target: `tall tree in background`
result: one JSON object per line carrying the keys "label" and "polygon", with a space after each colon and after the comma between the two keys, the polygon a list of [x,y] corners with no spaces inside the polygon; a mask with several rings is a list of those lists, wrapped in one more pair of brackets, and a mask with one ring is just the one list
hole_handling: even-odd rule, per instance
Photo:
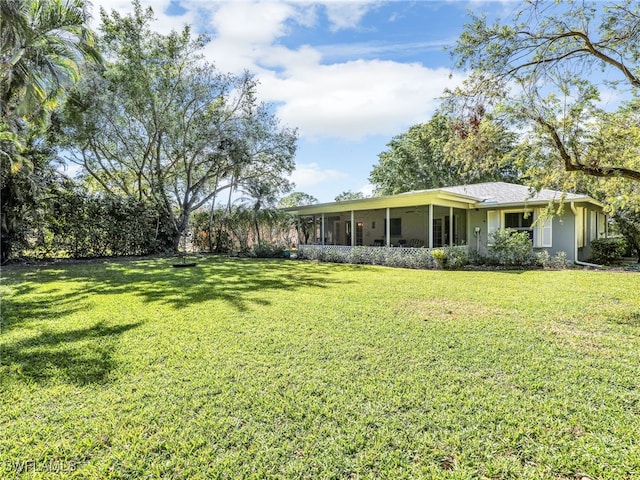
{"label": "tall tree in background", "polygon": [[318,199],[312,195],[308,194],[304,192],[293,192],[281,198],[278,203],[278,208],[288,208],[292,207],[310,205],[318,203]]}
{"label": "tall tree in background", "polygon": [[100,56],[95,48],[92,33],[87,27],[88,17],[85,2],[78,0],[0,0],[0,191],[2,218],[1,222],[2,242],[0,249],[3,262],[7,260],[13,241],[17,240],[28,216],[24,208],[34,210],[38,204],[39,195],[51,174],[48,160],[42,157],[47,148],[42,145],[50,113],[63,97],[67,89],[79,79],[81,64],[87,60],[99,62]]}
{"label": "tall tree in background", "polygon": [[364,193],[360,192],[361,191],[355,192],[350,190],[346,190],[337,195],[334,199],[335,202],[339,202],[344,201],[361,199],[365,198],[365,197]]}
{"label": "tall tree in background", "polygon": [[469,70],[473,74],[465,86],[451,95],[461,112],[481,105],[493,107],[493,111],[529,135],[528,139],[548,159],[548,167],[560,166],[570,173],[575,171],[598,177],[623,177],[635,182],[640,182],[640,166],[635,158],[619,157],[610,150],[597,148],[605,139],[600,136],[601,130],[596,120],[604,115],[601,105],[603,89],[615,89],[619,95],[637,96],[640,83],[638,60],[640,56],[640,5],[636,0],[624,0],[619,2],[525,2],[511,21],[489,24],[485,17],[471,14],[471,22],[467,24],[452,53],[459,67]]}
{"label": "tall tree in background", "polygon": [[[302,192],[294,192],[282,198],[281,198],[278,204],[278,208],[290,208],[300,206],[318,204],[318,199],[312,195]],[[293,226],[296,230],[299,242],[301,238],[305,245],[308,241],[314,230],[314,220],[312,216],[302,216],[294,215],[292,218],[292,222]]]}
{"label": "tall tree in background", "polygon": [[[389,195],[410,191],[462,184],[497,180],[516,181],[516,173],[513,167],[508,161],[509,153],[513,147],[514,136],[509,131],[499,128],[488,119],[477,117],[477,124],[471,121],[472,129],[440,112],[428,122],[412,126],[408,131],[393,138],[388,145],[389,149],[379,154],[379,162],[371,171],[369,179],[374,186],[376,194]],[[485,157],[492,158],[492,162],[474,163],[480,154]]]}
{"label": "tall tree in background", "polygon": [[247,195],[242,199],[249,205],[252,216],[252,221],[257,243],[259,246],[263,240],[261,236],[261,225],[268,227],[276,223],[280,216],[280,211],[275,208],[277,201],[278,195],[282,190],[286,191],[290,189],[290,183],[281,177],[263,177],[252,179],[244,184],[240,189]]}
{"label": "tall tree in background", "polygon": [[102,11],[102,31],[101,42],[106,58],[106,70],[92,73],[75,91],[66,108],[66,146],[72,153],[72,160],[82,167],[88,178],[96,187],[115,194],[132,195],[152,202],[159,212],[160,232],[167,248],[177,249],[181,235],[186,231],[190,213],[210,202],[217,193],[259,178],[281,178],[293,169],[296,137],[295,131],[281,127],[267,106],[256,101],[256,81],[248,74],[237,76],[221,73],[203,60],[201,52],[207,40],[204,36],[193,37],[188,27],[165,36],[150,31],[153,10],[142,8],[139,1],[134,1],[134,14],[128,16]]}

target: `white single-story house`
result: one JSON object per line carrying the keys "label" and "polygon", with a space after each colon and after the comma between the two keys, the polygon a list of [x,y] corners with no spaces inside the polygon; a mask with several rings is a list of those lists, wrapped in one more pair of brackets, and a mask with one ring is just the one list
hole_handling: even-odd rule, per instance
{"label": "white single-story house", "polygon": [[[307,242],[319,248],[334,246],[352,247],[357,246],[413,248],[430,248],[465,245],[482,255],[486,254],[494,232],[499,229],[510,228],[529,233],[535,250],[546,249],[551,256],[564,251],[569,262],[587,262],[591,256],[590,241],[607,236],[607,221],[600,203],[588,196],[545,189],[536,192],[525,186],[501,182],[491,182],[407,192],[402,194],[296,207],[285,210],[312,219],[316,229]],[[545,219],[542,212],[551,203],[562,204],[562,213]]]}

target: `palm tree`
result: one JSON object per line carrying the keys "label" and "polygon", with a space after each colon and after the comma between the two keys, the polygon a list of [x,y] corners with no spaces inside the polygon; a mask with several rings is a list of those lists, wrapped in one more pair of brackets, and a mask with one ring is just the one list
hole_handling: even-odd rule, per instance
{"label": "palm tree", "polygon": [[0,112],[4,119],[40,122],[46,120],[46,115],[57,103],[67,87],[79,79],[81,62],[88,60],[100,62],[101,58],[94,45],[93,33],[87,26],[89,15],[83,0],[0,0]]}
{"label": "palm tree", "polygon": [[28,139],[46,126],[50,113],[62,98],[65,90],[79,79],[81,62],[88,61],[100,62],[101,58],[94,45],[93,34],[87,26],[89,17],[85,2],[81,0],[0,0],[0,192],[2,216],[1,223],[2,242],[0,246],[0,262],[6,261],[21,218],[14,207],[21,206],[20,198],[25,198],[24,192],[18,191],[26,185],[29,189],[38,183],[33,163],[26,152]]}
{"label": "palm tree", "polygon": [[277,193],[280,185],[276,183],[271,183],[262,179],[251,181],[242,186],[242,191],[248,195],[240,199],[250,204],[252,215],[252,220],[256,235],[257,245],[260,245],[262,241],[260,231],[260,224],[262,219],[267,225],[276,213],[276,211],[274,207],[277,199]]}

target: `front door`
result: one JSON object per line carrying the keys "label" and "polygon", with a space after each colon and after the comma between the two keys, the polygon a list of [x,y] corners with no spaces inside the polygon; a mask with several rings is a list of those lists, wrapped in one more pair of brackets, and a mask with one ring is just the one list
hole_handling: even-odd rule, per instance
{"label": "front door", "polygon": [[351,246],[351,234],[352,236],[351,229],[351,221],[346,221],[345,224],[345,245],[350,246]]}
{"label": "front door", "polygon": [[432,231],[433,235],[433,247],[443,247],[443,223],[442,218],[434,218],[433,221]]}
{"label": "front door", "polygon": [[363,245],[363,222],[357,222],[356,225],[356,230],[355,235],[356,245],[361,246]]}

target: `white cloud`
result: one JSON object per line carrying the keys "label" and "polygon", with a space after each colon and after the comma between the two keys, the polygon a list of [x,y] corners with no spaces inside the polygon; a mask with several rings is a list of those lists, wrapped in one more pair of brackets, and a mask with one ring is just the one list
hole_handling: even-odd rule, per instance
{"label": "white cloud", "polygon": [[263,75],[260,93],[271,101],[279,102],[278,115],[286,124],[297,126],[304,137],[331,137],[355,140],[370,135],[393,135],[410,125],[428,120],[437,106],[437,97],[441,95],[445,86],[453,86],[462,81],[460,77],[450,78],[450,71],[446,69],[429,69],[419,64],[405,64],[389,61],[357,61],[329,65],[311,64],[287,73],[283,76]]}
{"label": "white cloud", "polygon": [[327,16],[331,24],[334,31],[345,29],[353,28],[357,27],[361,19],[369,10],[374,2],[358,1],[353,1],[349,2],[341,1],[336,1],[332,2],[323,2],[326,9]]}
{"label": "white cloud", "polygon": [[295,17],[296,11],[292,6],[281,2],[226,2],[218,5],[213,12],[210,24],[215,29],[216,37],[243,45],[267,45],[286,33],[286,22],[290,17]]}
{"label": "white cloud", "polygon": [[374,185],[370,184],[367,184],[362,187],[358,190],[366,197],[372,197],[375,189]]}
{"label": "white cloud", "polygon": [[[188,11],[180,17],[164,15],[170,0],[146,0],[142,6],[151,5],[158,19],[156,27],[163,33],[181,27],[185,22],[207,27],[212,33],[212,42],[206,47],[205,56],[221,70],[237,73],[247,70],[254,72],[260,81],[258,98],[277,105],[277,114],[285,125],[298,128],[301,135],[307,139],[338,138],[353,140],[373,135],[395,135],[411,125],[429,119],[445,86],[452,87],[461,81],[461,77],[450,78],[448,69],[430,69],[420,64],[364,59],[327,63],[322,47],[304,46],[289,48],[282,41],[295,26],[311,27],[317,21],[321,6],[310,2],[217,1],[185,0],[180,5]],[[354,28],[368,10],[376,7],[376,2],[335,2],[321,1],[334,28]],[[125,12],[131,12],[131,4],[124,0],[95,0],[96,12],[99,5]],[[340,51],[341,45],[331,45],[332,52]],[[408,44],[407,48],[416,49],[425,45]],[[375,45],[374,50],[386,49],[384,45]],[[403,45],[394,45],[387,48],[398,49]]]}
{"label": "white cloud", "polygon": [[[421,65],[379,60],[358,60],[327,64],[322,50],[308,45],[293,49],[278,43],[293,24],[310,26],[316,19],[317,10],[310,3],[254,2],[230,2],[218,4],[211,18],[211,24],[217,35],[207,47],[207,55],[221,70],[239,73],[246,69],[255,72],[261,83],[258,94],[260,99],[276,103],[278,116],[284,124],[298,128],[301,135],[307,138],[331,137],[353,140],[372,135],[392,135],[417,122],[425,121],[430,117],[445,86],[456,85],[461,79],[457,77],[449,78],[450,71],[445,69],[430,69]],[[375,6],[375,2],[322,2],[335,28],[353,28],[367,11]],[[340,50],[340,46],[332,45],[332,51]],[[389,48],[397,49],[403,46],[395,45]],[[410,44],[408,48],[415,49],[416,45]],[[374,49],[385,49],[381,44]]]}
{"label": "white cloud", "polygon": [[310,163],[308,164],[298,164],[295,171],[291,175],[290,180],[295,184],[297,189],[303,189],[334,180],[347,178],[347,174],[333,169],[322,169],[318,163]]}
{"label": "white cloud", "polygon": [[[154,13],[155,21],[151,27],[156,31],[163,34],[167,34],[174,30],[180,31],[186,25],[192,25],[196,24],[197,14],[195,10],[191,9],[179,16],[164,14],[171,2],[169,0],[142,0],[142,7],[145,11],[147,7],[151,7]],[[92,0],[93,7],[92,12],[93,19],[92,24],[93,28],[97,30],[100,23],[100,9],[103,8],[109,15],[112,11],[116,11],[123,15],[131,14],[133,11],[133,6],[131,0]]]}

